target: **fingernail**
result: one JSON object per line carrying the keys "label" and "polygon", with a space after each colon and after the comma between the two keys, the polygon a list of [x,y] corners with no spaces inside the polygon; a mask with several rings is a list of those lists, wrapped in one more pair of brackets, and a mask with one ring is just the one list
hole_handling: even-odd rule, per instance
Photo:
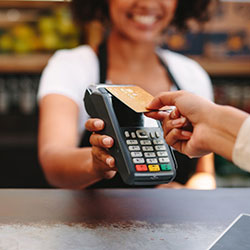
{"label": "fingernail", "polygon": [[181,133],[183,136],[189,137],[193,134],[192,133],[188,131],[182,130]]}
{"label": "fingernail", "polygon": [[183,116],[182,118],[176,119],[172,121],[172,124],[173,126],[185,123],[185,119],[186,120]]}
{"label": "fingernail", "polygon": [[149,109],[151,109],[151,106],[153,102],[152,100],[151,102],[147,104],[146,108]]}
{"label": "fingernail", "polygon": [[173,110],[170,115],[171,118],[174,119],[178,118],[177,113],[176,115],[176,110]]}
{"label": "fingernail", "polygon": [[107,137],[102,140],[102,141],[104,145],[108,145],[107,146],[112,144],[112,139]]}
{"label": "fingernail", "polygon": [[106,160],[106,164],[111,167],[113,167],[113,158],[107,158]]}
{"label": "fingernail", "polygon": [[94,122],[94,126],[98,129],[101,129],[103,125],[103,122],[98,120]]}

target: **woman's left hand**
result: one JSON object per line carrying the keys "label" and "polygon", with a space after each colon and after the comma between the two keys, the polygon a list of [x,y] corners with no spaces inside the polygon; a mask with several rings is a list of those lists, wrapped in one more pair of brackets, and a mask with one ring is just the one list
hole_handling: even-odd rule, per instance
{"label": "woman's left hand", "polygon": [[85,125],[86,129],[94,133],[90,136],[90,143],[92,146],[92,153],[93,169],[94,171],[99,177],[109,179],[113,177],[116,173],[117,170],[115,166],[115,159],[109,154],[108,149],[112,147],[114,143],[114,139],[106,135],[98,134],[98,130],[99,131],[103,130],[105,125],[103,121],[99,119],[92,118],[87,121]]}

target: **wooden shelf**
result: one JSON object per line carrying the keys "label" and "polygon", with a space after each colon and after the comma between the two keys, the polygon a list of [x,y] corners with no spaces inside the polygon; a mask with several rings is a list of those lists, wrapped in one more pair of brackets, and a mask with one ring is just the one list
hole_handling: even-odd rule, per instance
{"label": "wooden shelf", "polygon": [[234,58],[222,59],[215,59],[196,57],[192,56],[191,58],[198,62],[211,76],[250,76],[250,58],[232,59]]}
{"label": "wooden shelf", "polygon": [[20,15],[20,16],[17,20],[13,21],[8,20],[6,15],[0,15],[0,28],[9,28],[22,23],[29,22],[35,22],[38,18],[38,14],[36,10],[30,10],[30,11],[24,14]]}
{"label": "wooden shelf", "polygon": [[[70,3],[66,1],[40,1],[42,0],[36,1],[5,1],[7,0],[2,1],[0,0],[0,27],[3,28],[7,28],[14,25],[27,22],[36,22],[38,18],[39,12],[40,10],[45,9],[54,9],[59,7],[57,6],[67,5]],[[8,17],[8,11],[11,9],[17,9],[19,10],[18,14],[20,14],[18,18],[14,20],[10,20]]]}
{"label": "wooden shelf", "polygon": [[[41,54],[19,55],[0,55],[0,73],[41,73],[48,61],[52,54],[45,54],[39,53]],[[250,59],[232,59],[224,60],[212,59],[197,57],[190,57],[199,63],[211,76],[250,76]]]}
{"label": "wooden shelf", "polygon": [[41,73],[48,61],[51,56],[51,54],[33,54],[29,55],[0,55],[0,72],[3,73]]}
{"label": "wooden shelf", "polygon": [[40,0],[40,1],[33,0],[27,1],[29,0],[24,1],[20,0],[1,0],[0,3],[0,7],[3,8],[49,8],[54,7],[59,5],[57,4],[67,4],[71,1],[55,0],[43,0],[45,1]]}

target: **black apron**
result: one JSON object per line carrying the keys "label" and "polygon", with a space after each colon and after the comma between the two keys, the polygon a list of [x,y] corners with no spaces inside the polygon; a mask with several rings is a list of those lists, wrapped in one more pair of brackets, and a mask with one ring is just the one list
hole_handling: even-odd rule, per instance
{"label": "black apron", "polygon": [[[176,176],[174,180],[175,181],[184,185],[190,177],[196,172],[196,168],[198,159],[190,159],[185,155],[178,152],[174,150],[174,155],[175,155],[178,167]],[[130,187],[137,188],[150,188],[155,187],[155,185],[149,186],[151,185],[143,186],[130,186],[124,183],[120,176],[118,172],[113,178],[108,180],[104,179],[88,187],[89,188],[132,188]],[[106,83],[106,77],[108,64],[107,59],[108,58],[107,51],[107,45],[105,40],[103,43],[101,43],[98,49],[99,71],[100,72],[99,83]],[[160,62],[165,69],[172,83],[176,86],[177,90],[181,90],[167,66],[159,56]],[[83,134],[82,140],[80,146],[83,147],[90,147],[89,139],[91,132],[85,130]]]}

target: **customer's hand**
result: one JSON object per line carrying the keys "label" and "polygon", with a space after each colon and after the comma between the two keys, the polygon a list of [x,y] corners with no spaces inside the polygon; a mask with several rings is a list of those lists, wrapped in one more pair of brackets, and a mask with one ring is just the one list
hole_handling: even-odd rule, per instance
{"label": "customer's hand", "polygon": [[99,177],[109,179],[115,176],[117,170],[115,166],[115,159],[108,153],[108,149],[112,147],[114,143],[114,141],[111,137],[104,135],[98,134],[98,130],[99,131],[103,130],[105,125],[103,121],[99,119],[89,119],[86,123],[85,125],[86,129],[92,132],[93,132],[90,138],[90,143],[92,146],[92,152],[93,166],[94,170],[97,174]]}
{"label": "customer's hand", "polygon": [[175,92],[166,92],[159,95],[146,107],[153,110],[159,109],[165,106],[176,106],[177,109],[168,114],[163,111],[146,113],[147,116],[163,121],[163,125],[164,135],[166,142],[180,152],[192,157],[199,157],[209,153],[212,151],[206,140],[207,136],[212,136],[211,129],[212,128],[211,124],[213,117],[213,111],[215,104],[201,97],[185,91],[179,91]]}

